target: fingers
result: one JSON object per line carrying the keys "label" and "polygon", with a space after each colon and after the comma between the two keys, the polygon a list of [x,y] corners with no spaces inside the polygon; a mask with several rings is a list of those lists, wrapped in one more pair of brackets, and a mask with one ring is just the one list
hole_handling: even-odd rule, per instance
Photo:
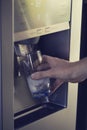
{"label": "fingers", "polygon": [[40,71],[39,73],[39,71],[32,74],[31,77],[33,79],[37,79],[48,78],[46,77],[52,78],[52,75],[50,70],[45,70],[47,71]]}
{"label": "fingers", "polygon": [[42,64],[37,67],[37,71],[50,69],[50,68],[49,64]]}
{"label": "fingers", "polygon": [[47,55],[43,55],[42,58],[42,63],[50,63],[53,59],[53,57]]}

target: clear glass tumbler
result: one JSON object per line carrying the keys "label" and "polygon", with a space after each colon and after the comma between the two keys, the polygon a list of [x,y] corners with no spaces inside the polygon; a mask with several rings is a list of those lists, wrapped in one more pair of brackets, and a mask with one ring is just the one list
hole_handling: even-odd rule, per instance
{"label": "clear glass tumbler", "polygon": [[45,78],[37,80],[35,80],[31,78],[31,74],[37,71],[37,68],[40,63],[41,65],[42,59],[41,52],[40,51],[36,51],[36,52],[31,53],[27,55],[27,57],[29,64],[28,62],[29,66],[29,71],[30,73],[27,77],[27,81],[29,85],[29,88],[33,97],[36,98],[43,99],[44,101],[44,98],[47,103],[49,101],[48,97],[51,91],[50,90],[50,79],[49,78]]}

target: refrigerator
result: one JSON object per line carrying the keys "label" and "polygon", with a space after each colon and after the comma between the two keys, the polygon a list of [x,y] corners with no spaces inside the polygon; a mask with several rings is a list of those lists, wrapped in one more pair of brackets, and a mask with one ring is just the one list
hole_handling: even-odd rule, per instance
{"label": "refrigerator", "polygon": [[[69,83],[65,83],[50,96],[48,97],[49,101],[40,100],[40,99],[37,100],[33,98],[32,93],[29,88],[26,66],[21,66],[19,59],[21,57],[25,60],[21,52],[26,52],[26,47],[30,47],[30,43],[36,50],[39,49],[43,56],[43,54],[61,58],[71,61],[71,62],[79,60],[80,56],[81,25],[82,13],[82,0],[62,0],[64,1],[56,0],[52,1],[46,0],[48,1],[36,0],[11,0],[5,1],[7,0],[1,0],[0,3],[1,8],[0,9],[0,28],[1,26],[0,37],[0,63],[1,61],[0,70],[0,124],[1,122],[0,129],[3,130],[29,130],[27,129],[33,130],[37,129],[45,130],[43,129],[50,130],[56,129],[61,130],[76,130],[77,101],[78,93],[78,84]],[[49,79],[53,81],[55,79]]]}

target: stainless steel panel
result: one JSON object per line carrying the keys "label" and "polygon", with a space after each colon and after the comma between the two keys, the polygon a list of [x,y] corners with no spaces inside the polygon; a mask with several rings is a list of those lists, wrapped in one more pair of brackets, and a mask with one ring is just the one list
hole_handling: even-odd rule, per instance
{"label": "stainless steel panel", "polygon": [[[41,130],[47,129],[45,130],[54,130],[52,129],[57,130],[57,129],[60,130],[75,130],[76,124],[76,114],[77,100],[78,84],[73,84],[69,83],[68,94],[68,105],[67,109],[62,110],[41,120],[33,123],[33,124],[28,125],[18,130],[29,130],[27,129],[33,130],[31,129],[35,130],[38,129],[38,130],[42,129]],[[81,9],[82,5],[82,0],[76,1],[73,0],[72,11],[72,17],[71,30],[70,47],[70,61],[74,61],[79,60],[80,44],[81,25],[81,15],[82,7]],[[78,22],[78,26],[77,24]]]}

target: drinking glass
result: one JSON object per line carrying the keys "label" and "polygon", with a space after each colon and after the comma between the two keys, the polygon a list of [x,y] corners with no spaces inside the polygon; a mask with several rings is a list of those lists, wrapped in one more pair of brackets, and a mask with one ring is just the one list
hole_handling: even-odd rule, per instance
{"label": "drinking glass", "polygon": [[50,79],[49,78],[45,78],[37,80],[35,80],[31,78],[31,74],[37,71],[37,67],[42,63],[42,58],[41,53],[38,49],[38,51],[30,53],[26,56],[28,69],[27,80],[29,87],[31,93],[34,98],[38,99],[42,99],[47,102],[49,101],[49,98],[48,97],[51,91],[50,88]]}

